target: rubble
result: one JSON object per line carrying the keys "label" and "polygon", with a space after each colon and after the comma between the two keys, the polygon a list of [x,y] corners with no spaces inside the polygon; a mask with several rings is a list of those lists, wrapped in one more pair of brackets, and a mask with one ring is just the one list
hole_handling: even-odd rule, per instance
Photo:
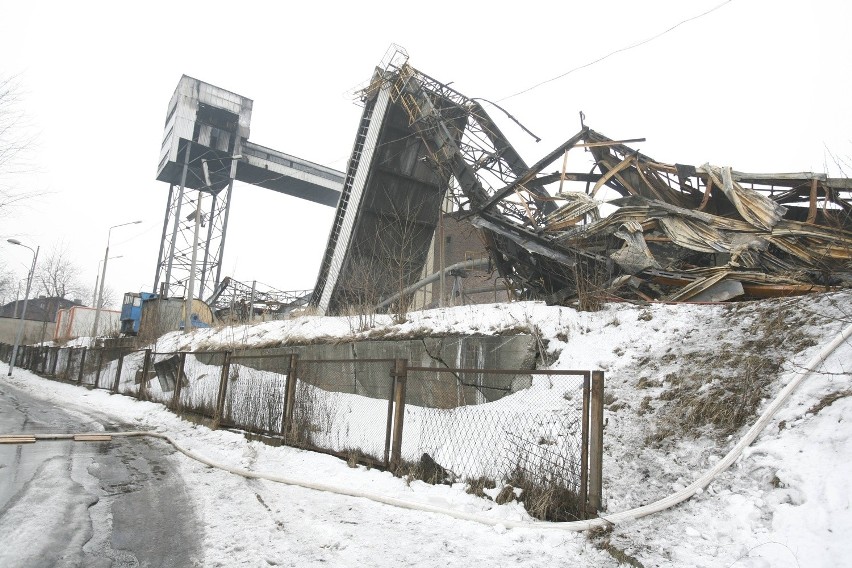
{"label": "rubble", "polygon": [[[383,84],[409,115],[412,129],[429,150],[429,163],[441,176],[451,177],[450,190],[456,205],[483,234],[483,240],[499,272],[517,297],[543,299],[557,303],[575,302],[587,296],[655,301],[717,301],[780,296],[820,291],[852,283],[852,180],[813,173],[744,173],[711,164],[698,166],[658,162],[627,145],[635,140],[613,140],[583,125],[581,130],[532,167],[526,166],[477,101],[472,100],[405,64],[380,69],[367,93]],[[589,173],[566,171],[571,153],[590,152],[595,168]],[[604,188],[615,191],[616,199],[603,200]]]}

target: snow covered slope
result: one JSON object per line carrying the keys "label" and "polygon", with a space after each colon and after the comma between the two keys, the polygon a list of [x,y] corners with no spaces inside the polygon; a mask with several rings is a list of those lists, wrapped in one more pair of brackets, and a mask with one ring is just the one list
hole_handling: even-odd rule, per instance
{"label": "snow covered slope", "polygon": [[[204,513],[210,565],[292,564],[297,565],[350,565],[356,559],[367,565],[471,565],[485,562],[537,566],[573,561],[578,566],[614,566],[623,561],[635,566],[852,566],[850,488],[852,433],[847,422],[852,414],[852,346],[845,344],[799,390],[747,452],[696,498],[664,512],[590,534],[571,535],[552,530],[496,529],[341,497],[233,477],[187,461],[183,468]],[[532,332],[539,337],[551,367],[601,369],[606,372],[604,494],[607,514],[649,503],[689,484],[727,452],[797,369],[852,320],[852,294],[845,292],[755,303],[719,305],[609,305],[601,312],[587,313],[530,302],[485,306],[468,306],[412,313],[402,325],[380,315],[367,330],[355,319],[310,317],[234,328],[201,330],[188,337],[173,333],[158,340],[157,350],[232,347],[236,345],[274,346],[330,339],[393,338],[440,334]],[[501,505],[466,494],[462,484],[438,487],[397,479],[386,473],[350,467],[336,459],[284,447],[269,447],[228,432],[212,432],[177,418],[157,406],[49,382],[17,370],[11,384],[85,412],[87,406],[117,415],[143,429],[162,429],[200,453],[233,465],[345,486],[512,520],[529,519],[518,503]]]}

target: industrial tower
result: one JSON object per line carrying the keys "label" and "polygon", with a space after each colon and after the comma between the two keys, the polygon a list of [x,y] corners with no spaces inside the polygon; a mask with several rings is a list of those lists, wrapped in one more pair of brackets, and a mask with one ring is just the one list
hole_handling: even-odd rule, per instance
{"label": "industrial tower", "polygon": [[195,297],[208,299],[222,282],[221,261],[224,249],[234,180],[241,181],[332,207],[337,205],[344,178],[343,173],[248,141],[253,100],[185,75],[180,80],[168,107],[156,179],[170,184],[153,290],[168,297],[185,295],[193,269],[192,254],[196,229],[196,209],[202,212],[197,224],[200,229],[194,266]]}

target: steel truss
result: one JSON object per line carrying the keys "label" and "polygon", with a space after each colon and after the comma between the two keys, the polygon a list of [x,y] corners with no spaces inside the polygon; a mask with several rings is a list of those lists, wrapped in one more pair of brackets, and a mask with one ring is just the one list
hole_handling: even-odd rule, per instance
{"label": "steel truss", "polygon": [[[192,142],[185,142],[182,152],[184,167],[181,184],[170,184],[163,226],[163,230],[153,290],[165,297],[185,296],[192,265],[192,253],[195,231],[195,216],[197,199],[203,199],[198,244],[198,255],[195,267],[196,297],[203,298],[210,296],[219,284],[221,276],[221,262],[226,236],[230,202],[233,188],[235,161],[227,158],[207,157],[206,153],[190,160]],[[206,159],[210,180],[203,180],[195,172],[199,170],[188,166]],[[204,189],[193,190],[188,185],[205,185]]]}

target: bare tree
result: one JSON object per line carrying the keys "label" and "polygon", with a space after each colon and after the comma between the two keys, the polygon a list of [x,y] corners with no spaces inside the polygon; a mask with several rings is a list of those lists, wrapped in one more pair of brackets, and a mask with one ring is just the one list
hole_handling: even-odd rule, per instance
{"label": "bare tree", "polygon": [[24,158],[27,152],[33,145],[35,139],[25,133],[24,122],[25,115],[21,109],[21,98],[19,85],[15,77],[0,77],[0,217],[8,213],[10,208],[35,194],[16,189],[14,182],[15,176],[29,170]]}
{"label": "bare tree", "polygon": [[371,325],[376,308],[381,300],[396,296],[389,309],[399,323],[405,320],[413,296],[404,293],[405,289],[417,279],[425,263],[428,247],[434,228],[436,207],[431,203],[440,199],[439,194],[424,196],[415,192],[394,192],[386,189],[374,198],[368,211],[362,214],[361,238],[352,242],[346,281],[338,285],[342,304],[350,313],[366,316],[361,325]]}
{"label": "bare tree", "polygon": [[16,285],[18,278],[16,274],[8,269],[5,265],[0,265],[0,305],[4,305],[9,302],[14,295],[16,290]]}
{"label": "bare tree", "polygon": [[38,292],[51,297],[74,299],[81,299],[85,297],[86,287],[80,282],[80,268],[70,260],[67,245],[61,243],[53,246],[42,262],[41,259],[36,270],[35,280]]}
{"label": "bare tree", "polygon": [[100,306],[97,306],[97,289],[90,289],[84,299],[91,295],[93,299],[92,302],[92,307],[104,309],[112,309],[116,307],[117,303],[117,295],[114,289],[108,285],[105,285],[100,300]]}

